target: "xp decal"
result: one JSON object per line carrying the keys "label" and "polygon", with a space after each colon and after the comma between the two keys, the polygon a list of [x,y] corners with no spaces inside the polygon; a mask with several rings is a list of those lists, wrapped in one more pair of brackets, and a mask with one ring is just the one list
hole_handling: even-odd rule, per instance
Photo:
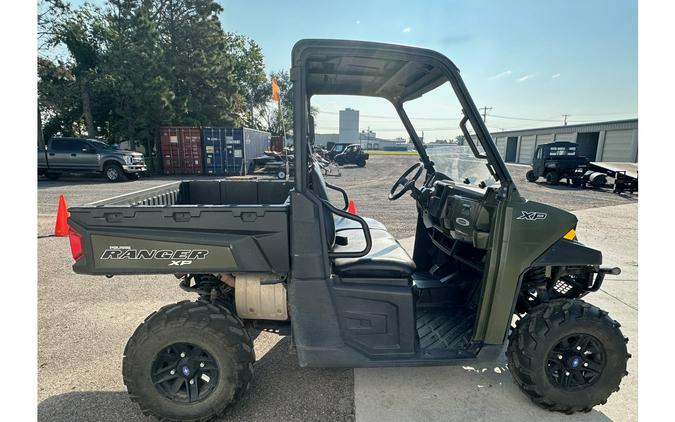
{"label": "xp decal", "polygon": [[524,220],[533,221],[546,219],[547,215],[546,213],[531,211],[521,211],[521,215],[516,219],[519,220]]}

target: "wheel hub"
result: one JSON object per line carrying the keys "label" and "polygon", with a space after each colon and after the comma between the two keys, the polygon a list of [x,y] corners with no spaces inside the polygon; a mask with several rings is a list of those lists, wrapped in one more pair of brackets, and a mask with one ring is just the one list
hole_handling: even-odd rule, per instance
{"label": "wheel hub", "polygon": [[154,385],[163,396],[175,402],[191,403],[205,399],[214,391],[218,381],[219,369],[212,355],[207,351],[198,346],[187,343],[175,343],[161,350],[156,356],[152,364],[151,378]]}
{"label": "wheel hub", "polygon": [[595,383],[600,376],[605,365],[605,352],[602,343],[596,338],[587,334],[573,334],[563,338],[552,348],[548,356],[546,369],[549,380],[554,386],[566,390],[577,390],[585,388]]}

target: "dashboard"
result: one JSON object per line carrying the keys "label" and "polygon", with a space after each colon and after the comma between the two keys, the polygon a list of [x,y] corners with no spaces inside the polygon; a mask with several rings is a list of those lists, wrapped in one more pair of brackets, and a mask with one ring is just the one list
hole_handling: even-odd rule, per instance
{"label": "dashboard", "polygon": [[438,173],[425,183],[418,197],[418,203],[422,211],[424,223],[428,230],[432,228],[451,239],[470,244],[479,249],[487,249],[490,230],[491,212],[494,208],[495,189],[491,187],[485,189],[464,185],[459,185],[454,181]]}

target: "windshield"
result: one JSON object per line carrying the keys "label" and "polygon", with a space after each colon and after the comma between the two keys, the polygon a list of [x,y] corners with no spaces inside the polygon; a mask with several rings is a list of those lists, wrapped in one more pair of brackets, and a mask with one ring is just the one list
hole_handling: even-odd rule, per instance
{"label": "windshield", "polygon": [[551,146],[549,152],[549,156],[576,156],[576,146]]}
{"label": "windshield", "polygon": [[101,141],[95,140],[88,140],[88,142],[98,149],[107,150],[116,150],[116,148],[109,144]]}
{"label": "windshield", "polygon": [[427,146],[427,153],[434,164],[435,170],[444,174],[452,179],[456,182],[481,187],[481,188],[498,185],[498,183],[488,170],[485,159],[475,157],[468,145],[456,145]]}
{"label": "windshield", "polygon": [[[482,188],[498,184],[488,168],[488,161],[485,155],[485,151],[475,134],[470,122],[466,119],[456,96],[450,95],[453,89],[447,81],[416,99],[406,102],[404,108],[417,134],[421,139],[428,156],[434,164],[435,170],[446,175],[456,182]],[[472,139],[477,148],[476,154],[472,149],[470,143]],[[471,135],[471,139],[466,138]]]}

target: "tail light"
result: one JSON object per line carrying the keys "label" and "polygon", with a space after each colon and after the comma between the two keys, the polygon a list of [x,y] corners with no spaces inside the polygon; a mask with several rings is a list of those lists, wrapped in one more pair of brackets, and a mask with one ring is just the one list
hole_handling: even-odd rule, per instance
{"label": "tail light", "polygon": [[83,256],[83,252],[82,239],[81,235],[70,228],[69,232],[68,234],[72,257],[76,261]]}

